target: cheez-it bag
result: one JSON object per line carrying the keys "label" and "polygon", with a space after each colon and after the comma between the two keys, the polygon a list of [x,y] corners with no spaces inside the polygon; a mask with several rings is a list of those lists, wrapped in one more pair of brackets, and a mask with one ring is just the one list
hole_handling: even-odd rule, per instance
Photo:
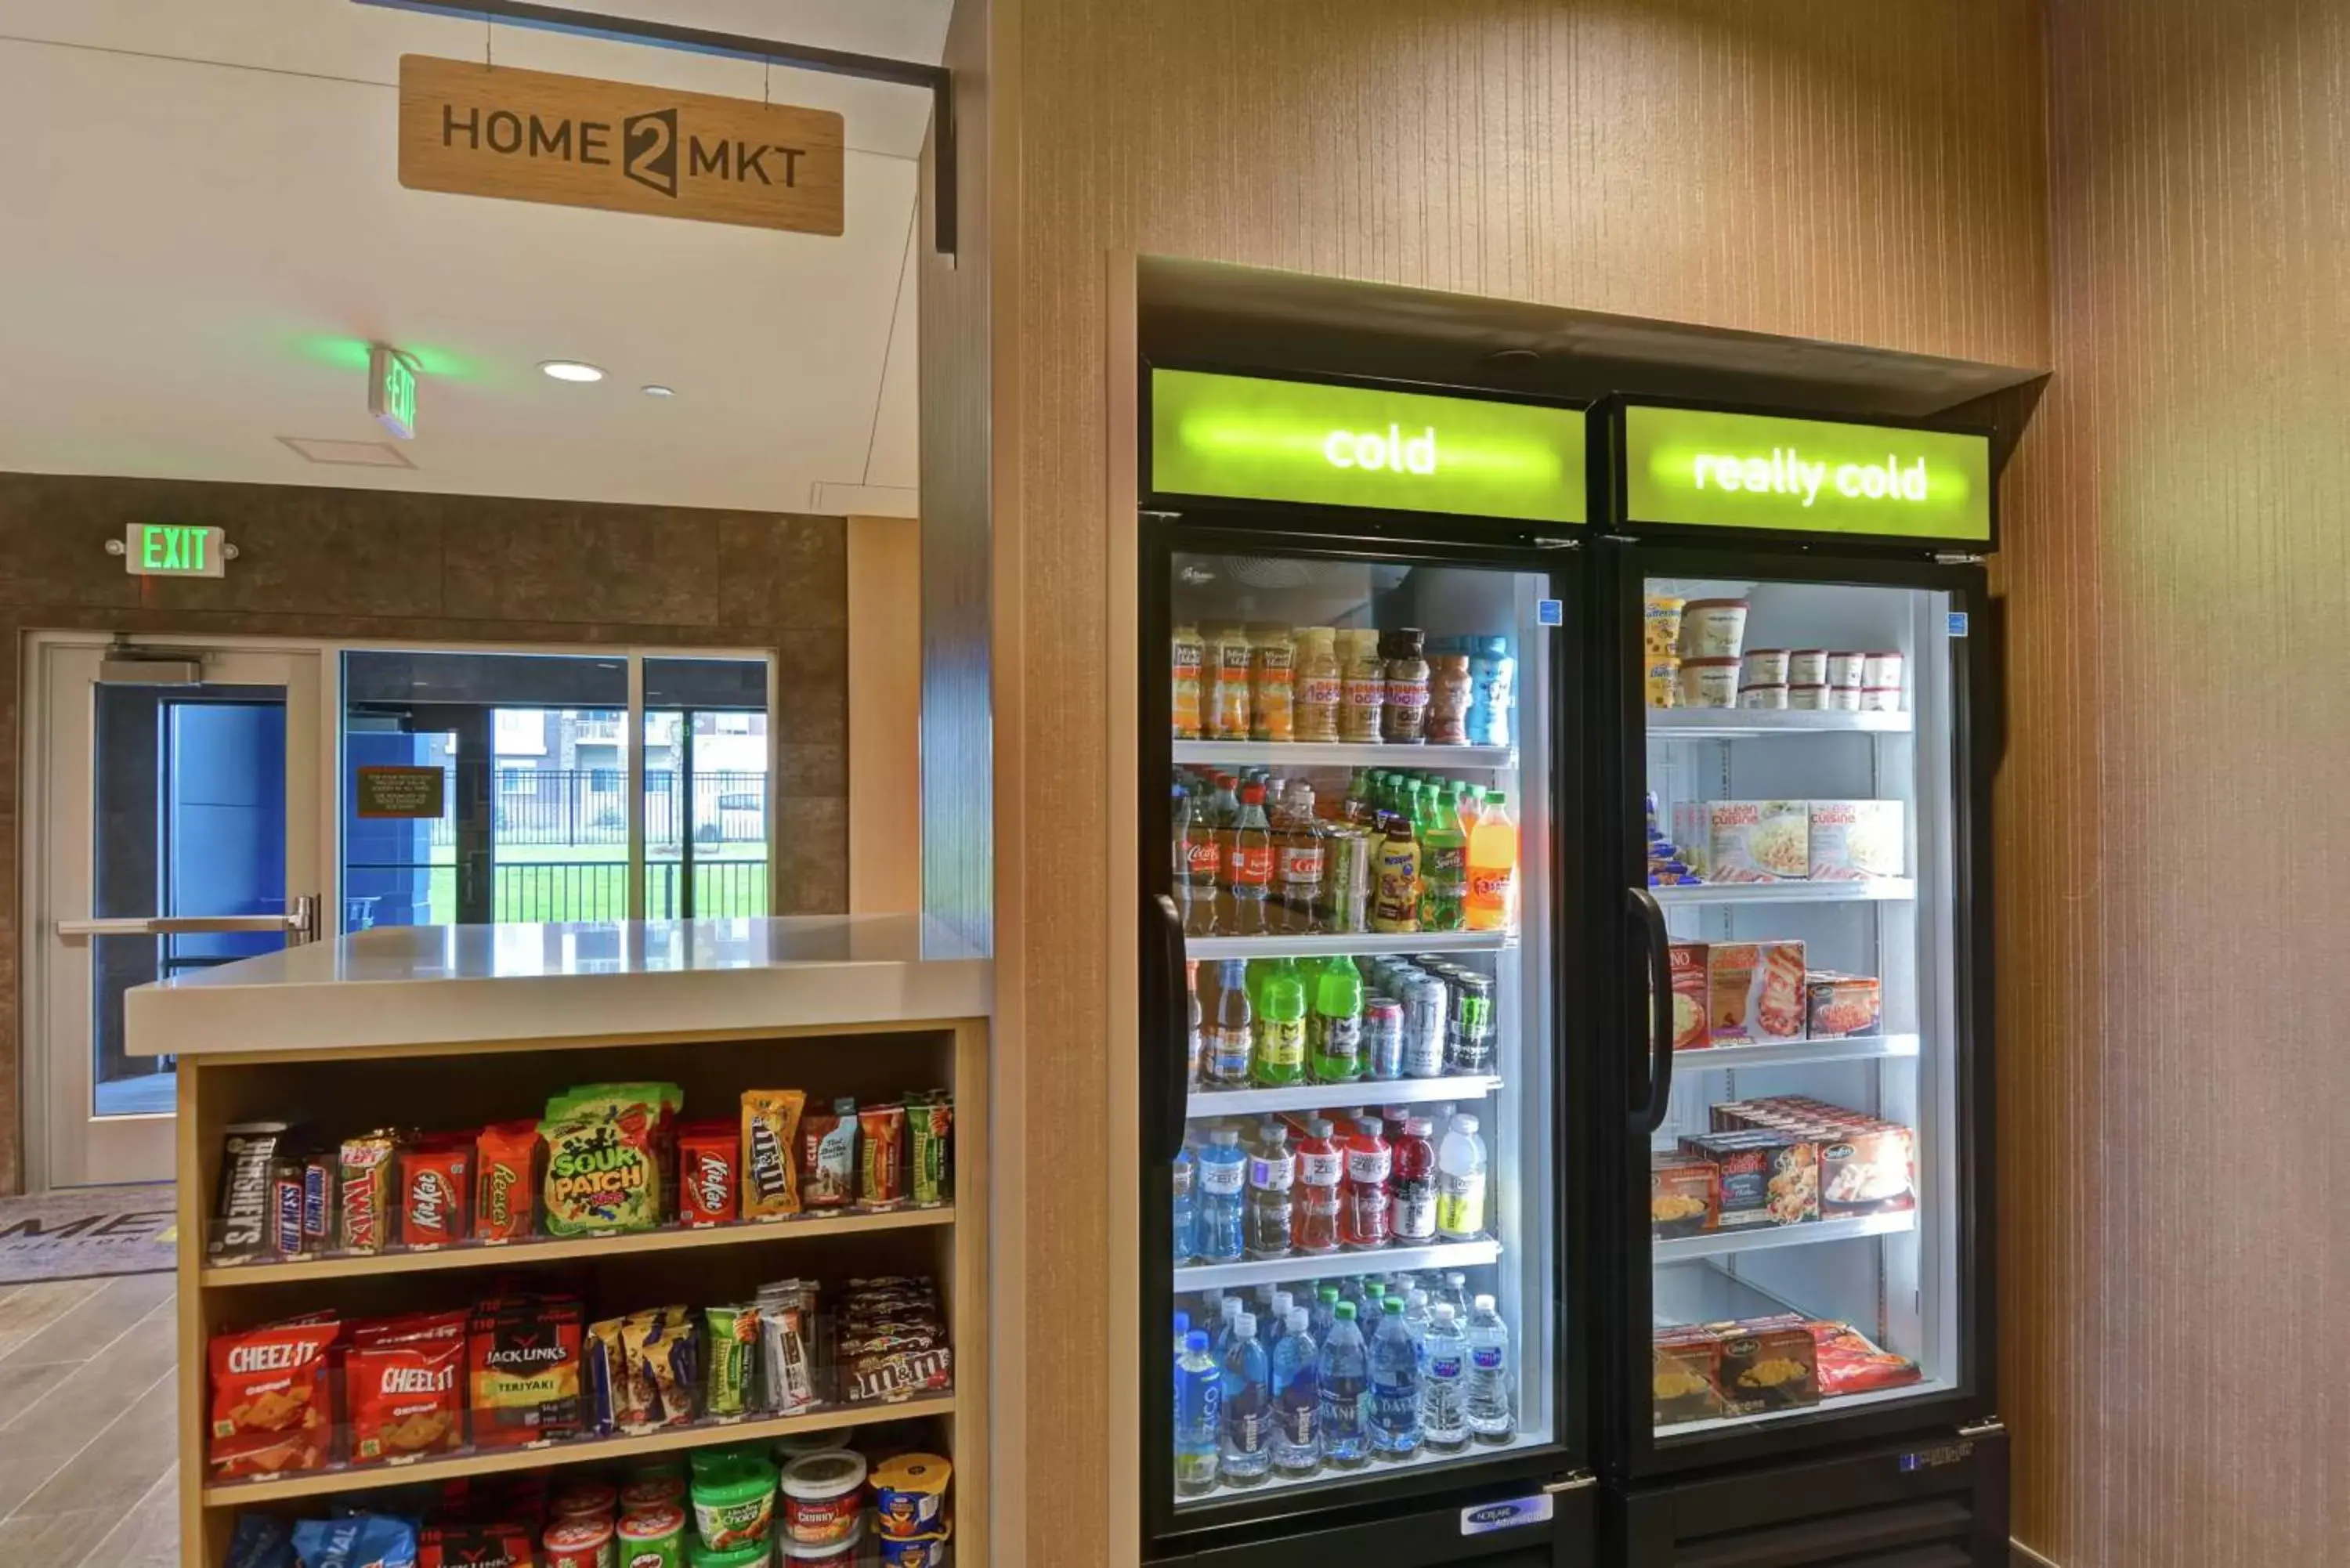
{"label": "cheez-it bag", "polygon": [[345,1402],[353,1461],[369,1462],[452,1451],[463,1445],[465,1397],[461,1376],[467,1349],[467,1315],[462,1312],[355,1326],[344,1366]]}
{"label": "cheez-it bag", "polygon": [[333,1421],[328,1354],[341,1334],[340,1322],[328,1316],[213,1336],[208,1353],[211,1388],[209,1456],[213,1473],[224,1479],[320,1469],[329,1459]]}

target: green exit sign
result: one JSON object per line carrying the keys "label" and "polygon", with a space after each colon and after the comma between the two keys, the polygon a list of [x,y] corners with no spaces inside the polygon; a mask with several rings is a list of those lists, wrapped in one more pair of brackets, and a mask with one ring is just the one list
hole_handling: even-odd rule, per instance
{"label": "green exit sign", "polygon": [[136,523],[126,525],[123,551],[128,574],[139,576],[223,578],[230,551],[221,527]]}
{"label": "green exit sign", "polygon": [[398,350],[381,343],[369,346],[369,412],[389,431],[400,439],[413,439],[416,427],[416,377],[410,360]]}

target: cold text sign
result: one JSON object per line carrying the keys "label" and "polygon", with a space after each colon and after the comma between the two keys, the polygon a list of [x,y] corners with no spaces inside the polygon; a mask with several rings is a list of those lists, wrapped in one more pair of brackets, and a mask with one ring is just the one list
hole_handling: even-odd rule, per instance
{"label": "cold text sign", "polygon": [[1988,545],[1992,534],[1991,453],[1988,438],[1979,434],[1633,404],[1625,408],[1626,514],[1628,521]]}
{"label": "cold text sign", "polygon": [[843,232],[843,121],[837,113],[419,56],[401,57],[399,180],[408,188],[837,235]]}
{"label": "cold text sign", "polygon": [[1156,368],[1151,370],[1151,489],[1157,493],[1565,523],[1585,517],[1585,416],[1581,410],[1407,391],[1381,387],[1322,384]]}

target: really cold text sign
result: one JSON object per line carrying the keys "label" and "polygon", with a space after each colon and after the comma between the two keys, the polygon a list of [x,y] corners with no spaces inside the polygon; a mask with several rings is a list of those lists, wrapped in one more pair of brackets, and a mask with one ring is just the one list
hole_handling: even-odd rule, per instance
{"label": "really cold text sign", "polygon": [[1635,404],[1625,408],[1626,515],[1629,521],[1981,544],[1991,541],[1991,475],[1988,437],[1972,434]]}
{"label": "really cold text sign", "polygon": [[400,64],[399,165],[400,184],[410,188],[837,235],[843,232],[843,121],[833,112],[418,56],[403,56]]}
{"label": "really cold text sign", "polygon": [[1353,386],[1300,382],[1159,368],[1151,371],[1151,489],[1158,493],[1565,523],[1581,522],[1586,514],[1585,414],[1576,410]]}

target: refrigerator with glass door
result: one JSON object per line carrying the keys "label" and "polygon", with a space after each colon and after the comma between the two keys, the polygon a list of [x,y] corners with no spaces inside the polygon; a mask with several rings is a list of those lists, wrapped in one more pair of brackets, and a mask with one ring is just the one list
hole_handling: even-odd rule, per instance
{"label": "refrigerator with glass door", "polygon": [[[1997,742],[1982,559],[1995,545],[1991,444],[1983,431],[1626,400],[1609,411],[1608,536],[1595,548],[1596,734],[1608,737],[1596,789],[1607,876],[1595,878],[1594,919],[1613,997],[1605,1094],[1618,1126],[1604,1179],[1604,1250],[1614,1256],[1604,1355],[1623,1371],[1604,1399],[1606,1467],[1628,1519],[1712,1476],[1733,1488],[1762,1468],[1849,1453],[1851,1470],[1816,1463],[1785,1472],[1762,1519],[1782,1532],[1843,1508],[1888,1477],[1895,1501],[1946,1474],[1916,1456],[1994,1440],[1989,800]],[[1679,1562],[1652,1538],[1626,1559],[1639,1568]]]}
{"label": "refrigerator with glass door", "polygon": [[1242,376],[1159,366],[1149,369],[1139,557],[1142,1030],[1139,1510],[1146,1561],[1265,1566],[1365,1552],[1396,1564],[1583,1564],[1590,1548],[1575,1194],[1564,1159],[1580,1085],[1567,1052],[1565,978],[1578,950],[1581,687],[1574,656],[1586,431],[1581,410],[1367,383]]}

